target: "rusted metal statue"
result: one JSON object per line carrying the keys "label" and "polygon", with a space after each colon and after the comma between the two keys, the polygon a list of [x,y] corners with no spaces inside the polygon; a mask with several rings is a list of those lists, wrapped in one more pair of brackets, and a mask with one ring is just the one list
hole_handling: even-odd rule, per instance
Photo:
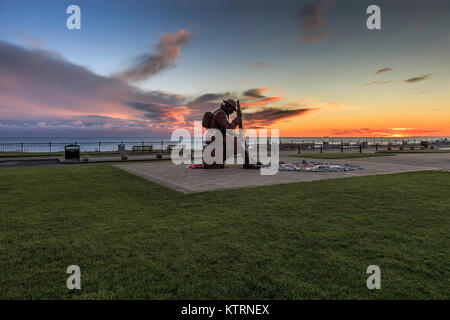
{"label": "rusted metal statue", "polygon": [[[223,138],[223,150],[226,151],[226,139],[234,139],[234,155],[237,155],[237,149],[238,149],[236,137],[227,137],[226,130],[234,130],[238,125],[240,129],[243,129],[242,114],[239,102],[232,99],[224,100],[223,101],[219,108],[212,113],[206,113],[203,120],[203,125],[208,128],[217,129],[221,131]],[[247,148],[245,148],[245,162],[243,165],[244,168],[249,169],[259,169],[261,164],[249,164],[249,156]],[[204,165],[205,168],[224,168],[223,164],[214,164],[212,165]],[[229,123],[229,116],[235,112],[237,112],[237,116]],[[226,158],[226,154],[224,151],[223,156],[224,162]]]}

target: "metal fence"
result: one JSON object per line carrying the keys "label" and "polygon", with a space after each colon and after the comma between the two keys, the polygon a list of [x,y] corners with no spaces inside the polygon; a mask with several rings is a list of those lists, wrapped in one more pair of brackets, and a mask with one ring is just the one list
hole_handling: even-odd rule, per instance
{"label": "metal fence", "polygon": [[[150,148],[153,152],[170,150],[170,146],[177,145],[178,141],[160,140],[151,139],[153,140],[129,141],[83,141],[79,142],[75,141],[59,142],[26,142],[0,143],[0,156],[14,156],[35,155],[44,156],[61,155],[64,151],[65,146],[71,144],[79,145],[81,153],[113,153],[118,151],[118,144],[124,144],[127,152],[134,153],[142,153],[149,152]],[[419,147],[425,144],[436,146],[448,145],[450,141],[445,138],[419,138],[412,138],[403,139],[395,138],[369,138],[365,139],[359,138],[280,138],[280,150],[287,150],[310,149],[321,148],[328,149],[339,148],[342,150],[346,148],[377,148],[375,149],[398,148]]]}
{"label": "metal fence", "polygon": [[320,149],[320,151],[331,149],[340,149],[341,153],[346,149],[359,149],[360,153],[364,149],[372,148],[376,151],[383,150],[391,150],[396,149],[401,150],[408,149],[412,150],[434,148],[440,148],[444,146],[448,146],[449,142],[447,138],[439,139],[434,138],[412,139],[413,138],[405,139],[392,138],[374,139],[352,139],[348,138],[344,139],[330,138],[321,140],[315,139],[303,139],[299,141],[292,140],[288,142],[280,142],[280,150],[284,151],[297,150],[300,154],[301,150],[316,149]]}
{"label": "metal fence", "polygon": [[124,144],[127,151],[133,152],[135,150],[142,153],[149,148],[142,148],[151,146],[153,151],[162,151],[167,150],[172,145],[176,144],[176,142],[166,141],[128,141],[124,142],[120,141],[111,141],[85,142],[69,141],[67,142],[57,142],[39,143],[35,142],[29,143],[25,142],[15,143],[0,143],[0,154],[23,155],[27,154],[46,155],[56,155],[64,152],[64,148],[66,145],[75,144],[80,146],[80,151],[88,153],[105,153],[118,152],[118,144]]}

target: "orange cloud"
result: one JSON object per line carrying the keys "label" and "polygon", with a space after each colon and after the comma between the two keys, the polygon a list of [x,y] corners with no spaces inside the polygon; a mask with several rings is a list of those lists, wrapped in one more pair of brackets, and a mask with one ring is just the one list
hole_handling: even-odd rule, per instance
{"label": "orange cloud", "polygon": [[319,107],[325,110],[334,110],[332,109],[343,111],[341,110],[350,111],[359,110],[363,107],[356,105],[352,105],[344,103],[336,102],[337,101],[333,101],[329,102],[321,102],[313,103],[314,106]]}
{"label": "orange cloud", "polygon": [[359,129],[350,129],[332,130],[332,134],[338,136],[363,136],[386,137],[409,137],[414,136],[429,135],[440,131],[436,129],[428,129],[406,128],[393,128],[379,129],[361,128]]}
{"label": "orange cloud", "polygon": [[262,94],[267,91],[276,87],[275,86],[264,88],[255,88],[244,91],[243,94],[246,98],[253,99],[258,99],[265,98],[264,94],[263,96]]}
{"label": "orange cloud", "polygon": [[261,106],[274,102],[282,100],[282,98],[280,97],[266,97],[268,98],[261,99],[261,100],[249,103],[245,103],[241,104],[242,109],[243,108],[247,108],[252,107]]}
{"label": "orange cloud", "polygon": [[243,93],[244,97],[248,99],[253,100],[260,99],[256,101],[251,101],[242,103],[240,107],[244,108],[262,106],[271,103],[276,102],[282,100],[282,97],[274,97],[276,96],[268,97],[263,95],[263,93],[271,89],[275,88],[275,86],[271,86],[273,87],[262,88],[258,88],[250,89],[244,92]]}

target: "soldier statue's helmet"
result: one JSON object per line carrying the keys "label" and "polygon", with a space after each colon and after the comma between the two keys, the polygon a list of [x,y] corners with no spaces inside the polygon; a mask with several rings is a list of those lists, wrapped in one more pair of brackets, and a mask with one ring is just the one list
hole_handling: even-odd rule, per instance
{"label": "soldier statue's helmet", "polygon": [[235,111],[237,110],[237,105],[236,101],[232,99],[227,99],[229,100],[223,100],[223,103],[227,106],[229,106],[234,109],[232,110]]}

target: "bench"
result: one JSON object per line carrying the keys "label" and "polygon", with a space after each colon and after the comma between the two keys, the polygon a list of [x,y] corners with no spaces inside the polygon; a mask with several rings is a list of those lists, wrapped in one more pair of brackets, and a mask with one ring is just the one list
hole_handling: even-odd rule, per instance
{"label": "bench", "polygon": [[152,148],[154,148],[150,145],[133,145],[132,149],[132,153],[137,152],[152,152]]}
{"label": "bench", "polygon": [[167,146],[167,150],[168,152],[172,151],[172,148],[173,150],[176,145],[172,144],[171,144]]}

